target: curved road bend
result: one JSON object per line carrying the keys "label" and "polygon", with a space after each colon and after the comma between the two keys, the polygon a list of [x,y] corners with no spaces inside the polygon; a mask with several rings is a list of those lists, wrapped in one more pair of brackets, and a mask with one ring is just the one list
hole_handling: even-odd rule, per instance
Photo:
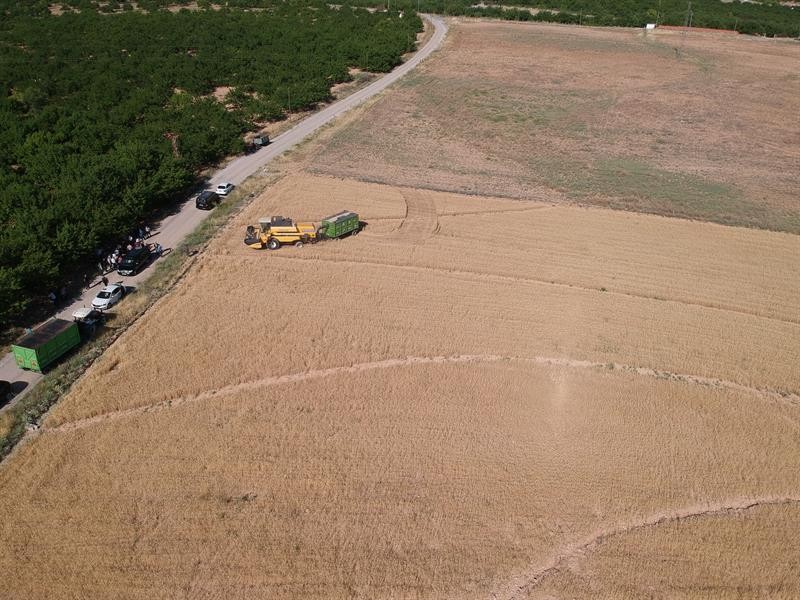
{"label": "curved road bend", "polygon": [[[213,175],[209,182],[210,187],[215,187],[219,182],[227,181],[238,185],[277,157],[303,140],[324,125],[382,91],[408,73],[440,46],[447,32],[447,26],[442,18],[432,15],[421,15],[434,26],[434,33],[427,43],[408,60],[368,86],[308,117],[289,130],[273,139],[271,144],[250,155],[240,156]],[[165,248],[175,247],[208,216],[209,212],[197,210],[190,198],[179,205],[179,211],[161,220],[155,234],[147,241],[158,242]],[[12,354],[8,353],[0,361],[0,380],[6,380],[19,385],[23,382],[27,386],[0,411],[10,408],[43,377],[36,373],[19,369],[16,365]],[[70,320],[73,311],[89,304],[100,287],[94,285],[69,305],[61,309],[56,316]],[[148,267],[136,276],[125,278],[124,282],[129,285],[136,285],[149,277],[152,269]],[[109,279],[117,281],[118,277],[110,273]]]}

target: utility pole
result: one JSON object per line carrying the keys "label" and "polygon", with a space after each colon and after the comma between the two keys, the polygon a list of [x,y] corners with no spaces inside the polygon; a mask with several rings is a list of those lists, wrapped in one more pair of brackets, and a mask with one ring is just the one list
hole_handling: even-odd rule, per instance
{"label": "utility pole", "polygon": [[687,14],[685,22],[685,26],[687,27],[691,27],[693,14],[691,5],[691,1],[688,2],[687,10]]}
{"label": "utility pole", "polygon": [[291,112],[291,103],[290,88],[287,88],[288,106],[288,112]]}

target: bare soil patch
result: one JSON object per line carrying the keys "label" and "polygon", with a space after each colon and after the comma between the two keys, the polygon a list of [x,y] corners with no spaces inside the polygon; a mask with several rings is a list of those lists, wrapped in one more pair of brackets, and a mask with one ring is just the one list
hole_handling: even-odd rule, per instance
{"label": "bare soil patch", "polygon": [[396,184],[471,193],[587,204],[800,233],[800,209],[795,191],[800,187],[800,126],[796,117],[800,108],[799,47],[792,41],[665,31],[645,34],[640,31],[533,24],[454,21],[445,48],[399,86],[339,132],[313,157],[312,168],[318,172]]}

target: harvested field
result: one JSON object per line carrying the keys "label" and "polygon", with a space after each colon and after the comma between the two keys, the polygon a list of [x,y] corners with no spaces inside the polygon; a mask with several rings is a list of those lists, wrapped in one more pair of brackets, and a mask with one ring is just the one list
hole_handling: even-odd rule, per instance
{"label": "harvested field", "polygon": [[[54,409],[40,430],[0,466],[0,566],[12,598],[398,598],[700,597],[718,589],[717,597],[800,596],[796,565],[800,491],[800,312],[800,237],[606,210],[394,187],[299,173],[289,174],[259,197],[211,244],[187,278],[116,343]],[[262,215],[284,214],[317,220],[344,207],[357,210],[369,226],[358,236],[311,246],[257,252],[242,245],[244,227]]]}
{"label": "harvested field", "polygon": [[800,233],[800,120],[796,117],[800,108],[800,46],[795,42],[701,33],[632,30],[468,21],[453,23],[445,48],[399,86],[330,137],[309,162],[314,172],[392,184],[476,194],[583,204]]}

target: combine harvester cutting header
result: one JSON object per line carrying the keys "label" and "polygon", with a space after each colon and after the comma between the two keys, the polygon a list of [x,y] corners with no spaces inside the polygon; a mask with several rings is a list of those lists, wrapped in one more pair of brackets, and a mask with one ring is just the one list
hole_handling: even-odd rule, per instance
{"label": "combine harvester cutting header", "polygon": [[252,225],[247,227],[244,243],[252,248],[259,249],[267,248],[273,250],[278,249],[281,245],[292,244],[299,247],[306,243],[314,243],[326,239],[338,239],[348,234],[355,235],[361,230],[362,226],[358,214],[350,211],[344,211],[323,220],[318,228],[312,222],[294,223],[292,219],[278,216],[260,218],[258,228]]}

